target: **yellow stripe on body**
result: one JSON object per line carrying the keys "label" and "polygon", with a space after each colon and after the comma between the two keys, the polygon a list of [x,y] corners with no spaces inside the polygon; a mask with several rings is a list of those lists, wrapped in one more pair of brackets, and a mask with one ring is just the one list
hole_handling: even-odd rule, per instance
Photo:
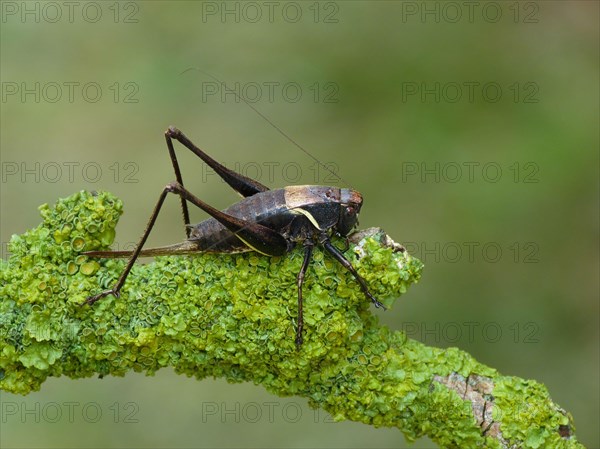
{"label": "yellow stripe on body", "polygon": [[307,217],[312,224],[319,230],[322,230],[319,224],[311,213],[303,209],[298,207],[298,208],[293,209],[292,212],[298,213],[303,215]]}
{"label": "yellow stripe on body", "polygon": [[268,254],[262,251],[261,251],[253,246],[239,235],[240,234],[234,233],[235,236],[239,239],[246,245],[254,251],[255,251],[266,256],[273,256],[270,254]]}

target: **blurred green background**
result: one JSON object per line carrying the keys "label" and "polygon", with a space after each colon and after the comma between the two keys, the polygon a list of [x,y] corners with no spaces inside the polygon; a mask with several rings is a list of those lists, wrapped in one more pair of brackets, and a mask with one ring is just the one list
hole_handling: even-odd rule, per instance
{"label": "blurred green background", "polygon": [[[382,226],[397,242],[403,242],[426,263],[423,279],[389,312],[376,311],[382,322],[432,346],[457,346],[504,373],[545,382],[554,400],[573,414],[579,439],[590,448],[599,447],[598,156],[599,93],[598,88],[598,2],[377,2],[355,1],[327,2],[15,2],[3,1],[1,28],[1,239],[4,258],[9,237],[39,224],[37,206],[82,189],[110,190],[125,201],[125,212],[118,229],[117,246],[123,248],[136,241],[163,186],[173,178],[162,132],[173,123],[218,160],[274,187],[306,183],[350,185],[364,193],[365,201],[360,219],[361,227]],[[124,378],[47,380],[40,392],[23,397],[2,393],[1,446],[8,447],[410,447],[398,429],[376,429],[357,423],[331,423],[326,414],[310,410],[303,399],[273,397],[255,385],[230,385],[220,380],[195,381],[164,370],[151,379],[135,373]],[[180,154],[186,185],[211,204],[224,208],[238,198],[199,162],[182,150]],[[335,179],[287,141],[247,106],[221,94],[211,78],[191,67],[212,73],[251,99],[255,106],[322,162],[335,169],[343,180]],[[184,238],[177,200],[167,204],[149,243],[153,245],[172,243]],[[434,447],[430,441],[419,440],[410,448]]]}

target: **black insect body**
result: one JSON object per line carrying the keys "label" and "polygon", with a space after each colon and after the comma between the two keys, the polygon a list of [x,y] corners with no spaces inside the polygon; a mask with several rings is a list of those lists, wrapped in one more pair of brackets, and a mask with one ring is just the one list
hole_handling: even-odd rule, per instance
{"label": "black insect body", "polygon": [[[255,251],[268,256],[284,255],[297,245],[304,246],[304,260],[297,277],[298,295],[298,317],[296,344],[301,346],[303,339],[302,285],[312,254],[313,247],[319,244],[353,274],[365,295],[378,307],[384,306],[370,294],[366,284],[340,250],[331,243],[330,235],[345,236],[355,227],[362,202],[362,197],[359,192],[351,189],[323,186],[290,186],[272,191],[258,182],[224,167],[197,147],[178,129],[171,127],[164,133],[177,181],[168,184],[163,190],[140,240],[134,251],[92,251],[84,253],[90,256],[107,257],[129,257],[128,264],[113,288],[87,298],[84,304],[92,304],[103,297],[111,294],[118,296],[133,265],[139,256],[190,254],[201,252],[229,253]],[[203,160],[235,190],[245,198],[221,212],[191,194],[184,186],[180,169],[174,150],[173,139],[178,141]],[[184,242],[159,248],[142,250],[168,193],[174,193],[180,196],[187,237]],[[188,202],[207,212],[212,217],[196,225],[190,225]]]}

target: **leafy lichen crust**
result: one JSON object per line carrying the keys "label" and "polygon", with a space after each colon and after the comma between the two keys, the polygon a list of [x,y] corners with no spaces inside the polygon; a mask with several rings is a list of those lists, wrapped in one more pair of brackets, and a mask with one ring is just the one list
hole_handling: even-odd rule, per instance
{"label": "leafy lichen crust", "polygon": [[[0,262],[0,389],[22,395],[39,389],[48,376],[88,377],[94,375],[122,376],[131,370],[151,375],[162,367],[173,367],[177,372],[201,379],[208,376],[221,377],[233,382],[251,381],[280,396],[299,395],[307,398],[312,406],[324,408],[337,420],[348,419],[378,426],[397,427],[411,440],[426,434],[444,448],[580,448],[570,415],[552,402],[543,384],[501,375],[456,348],[442,349],[429,347],[380,325],[352,276],[317,248],[304,285],[305,342],[298,351],[294,342],[297,298],[296,277],[302,262],[302,251],[293,251],[284,257],[266,257],[254,254],[159,257],[153,263],[135,266],[119,298],[107,297],[92,306],[80,306],[87,296],[112,286],[124,267],[124,260],[92,259],[80,254],[84,251],[109,249],[123,204],[110,194],[81,192],[57,202],[56,206],[41,205],[42,225],[10,240],[11,259]],[[375,295],[388,306],[420,278],[422,264],[380,233],[365,237],[346,253]]]}

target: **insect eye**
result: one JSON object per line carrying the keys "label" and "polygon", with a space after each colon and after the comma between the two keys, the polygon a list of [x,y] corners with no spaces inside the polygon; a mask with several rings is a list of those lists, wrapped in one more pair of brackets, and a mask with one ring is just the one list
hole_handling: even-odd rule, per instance
{"label": "insect eye", "polygon": [[351,216],[356,214],[356,208],[353,206],[347,206],[346,209],[346,214]]}

